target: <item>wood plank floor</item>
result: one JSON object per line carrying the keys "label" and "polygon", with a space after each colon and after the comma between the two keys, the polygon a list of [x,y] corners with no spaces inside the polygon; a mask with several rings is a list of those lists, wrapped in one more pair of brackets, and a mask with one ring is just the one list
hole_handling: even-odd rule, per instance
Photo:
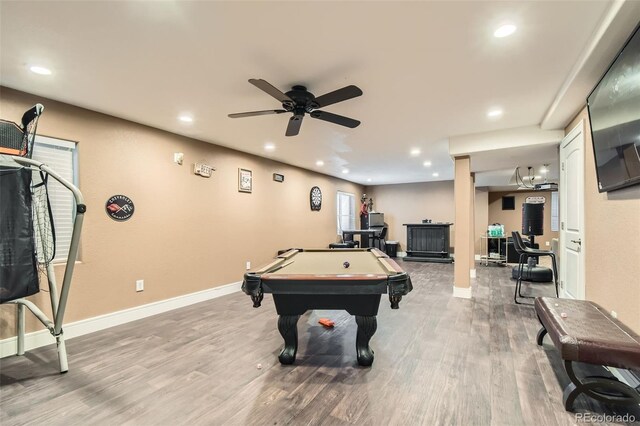
{"label": "wood plank floor", "polygon": [[[260,309],[252,309],[249,297],[238,293],[67,341],[71,371],[64,375],[58,374],[55,347],[36,349],[25,356],[0,359],[0,422],[3,426],[32,424],[61,425],[281,425],[426,425],[565,425],[578,423],[573,414],[564,412],[561,401],[563,388],[568,382],[561,361],[548,339],[543,349],[536,346],[534,338],[539,327],[532,307],[513,305],[510,268],[479,266],[472,300],[452,298],[453,265],[401,262],[413,279],[414,291],[401,302],[400,309],[392,311],[384,295],[378,318],[378,330],[371,342],[376,358],[371,368],[358,368],[355,355],[356,321],[343,311],[316,311],[307,313],[298,321],[300,348],[295,366],[281,366],[276,359],[282,343],[277,327],[277,315],[269,294]],[[632,414],[640,421],[640,407],[608,407],[579,396],[577,413]],[[325,329],[316,322],[322,316],[331,318],[337,323],[334,329]],[[535,294],[554,294],[550,285],[536,285]]]}

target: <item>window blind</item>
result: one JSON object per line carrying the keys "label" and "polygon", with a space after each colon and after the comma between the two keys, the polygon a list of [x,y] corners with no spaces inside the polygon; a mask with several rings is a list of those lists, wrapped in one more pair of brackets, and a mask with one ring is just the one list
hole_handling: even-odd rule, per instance
{"label": "window blind", "polygon": [[[49,177],[48,185],[49,198],[53,216],[56,240],[56,253],[52,263],[61,263],[67,260],[73,228],[73,222],[75,218],[75,201],[72,193],[55,179]],[[76,172],[75,161],[76,143],[42,136],[36,136],[32,158],[45,164],[51,168],[62,177],[72,183],[76,183]],[[39,175],[34,174],[34,184],[41,180]]]}
{"label": "window blind", "polygon": [[338,235],[342,235],[342,231],[348,229],[356,229],[355,218],[355,196],[356,195],[339,191],[337,193],[337,231]]}

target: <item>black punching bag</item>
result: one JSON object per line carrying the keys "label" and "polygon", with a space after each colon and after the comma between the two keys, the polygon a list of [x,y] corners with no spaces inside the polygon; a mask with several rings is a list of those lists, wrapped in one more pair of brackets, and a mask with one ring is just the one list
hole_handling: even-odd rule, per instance
{"label": "black punching bag", "polygon": [[534,235],[538,236],[544,234],[544,203],[523,203],[522,208],[522,234],[529,236]]}

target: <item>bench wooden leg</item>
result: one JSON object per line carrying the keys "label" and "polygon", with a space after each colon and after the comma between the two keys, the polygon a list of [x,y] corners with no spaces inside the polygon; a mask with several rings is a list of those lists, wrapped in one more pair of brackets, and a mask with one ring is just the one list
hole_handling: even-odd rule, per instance
{"label": "bench wooden leg", "polygon": [[597,400],[607,403],[625,405],[632,405],[640,403],[640,392],[621,382],[614,378],[598,376],[590,376],[580,379],[575,374],[572,361],[565,361],[565,368],[569,377],[572,382],[565,389],[563,393],[563,401],[565,410],[572,411],[575,400],[581,393]]}
{"label": "bench wooden leg", "polygon": [[544,337],[547,333],[547,331],[545,327],[543,325],[539,331],[538,330],[536,341],[538,346],[542,346]]}
{"label": "bench wooden leg", "polygon": [[547,333],[547,331],[538,314],[537,318],[541,325],[541,329],[539,330],[537,334],[536,341],[538,346],[542,346],[544,337]]}

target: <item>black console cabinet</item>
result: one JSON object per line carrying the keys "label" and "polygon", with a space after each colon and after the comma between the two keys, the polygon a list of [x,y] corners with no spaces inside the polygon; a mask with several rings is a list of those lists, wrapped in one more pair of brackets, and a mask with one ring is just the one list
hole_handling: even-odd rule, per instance
{"label": "black console cabinet", "polygon": [[453,223],[421,223],[419,224],[404,224],[407,228],[407,256],[402,260],[407,261],[416,261],[450,263],[454,260],[450,257],[450,227]]}

